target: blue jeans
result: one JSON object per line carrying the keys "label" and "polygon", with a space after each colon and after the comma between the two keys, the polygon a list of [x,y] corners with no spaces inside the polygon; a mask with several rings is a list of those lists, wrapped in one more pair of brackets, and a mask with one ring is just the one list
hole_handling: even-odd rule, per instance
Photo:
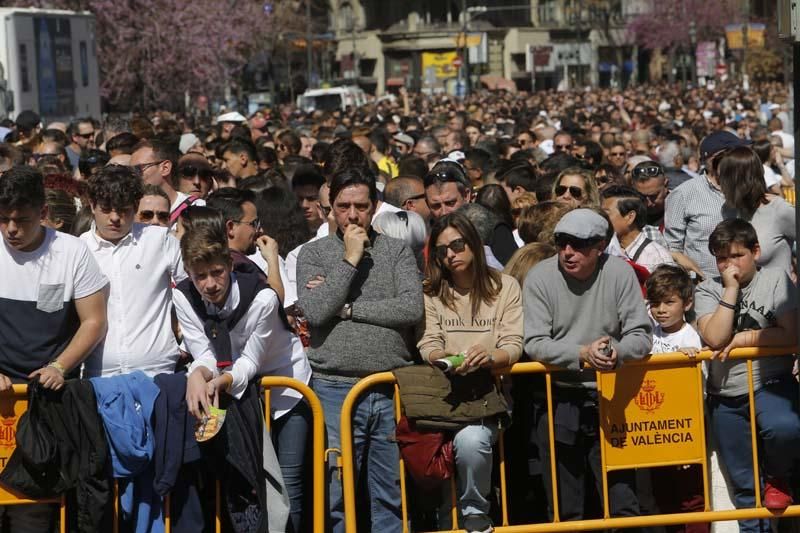
{"label": "blue jeans", "polygon": [[[371,388],[360,396],[353,410],[353,425],[355,478],[359,479],[362,466],[367,468],[366,478],[371,512],[371,531],[383,533],[402,531],[401,501],[399,475],[399,451],[394,439],[396,425],[394,416],[393,385],[384,385]],[[352,384],[316,378],[312,378],[311,387],[320,399],[323,408],[327,433],[327,448],[340,448],[340,418],[342,405],[347,394],[352,388]],[[334,456],[330,456],[328,468],[328,486],[330,527],[325,530],[337,533],[344,531],[344,511],[341,479],[339,479]]]}
{"label": "blue jeans", "polygon": [[496,422],[488,420],[486,423],[469,425],[458,431],[453,438],[454,451],[457,473],[458,495],[461,512],[464,517],[475,514],[489,515],[490,503],[487,499],[491,486],[491,481],[493,457],[493,444],[497,441],[498,429]]}
{"label": "blue jeans", "polygon": [[[798,415],[797,385],[791,377],[769,381],[760,389],[755,392],[755,404],[756,424],[761,442],[762,471],[763,477],[789,478],[798,453],[800,442],[800,419]],[[733,488],[733,502],[737,508],[752,508],[755,503],[748,395],[729,398],[709,394],[707,399],[711,426],[718,443],[721,462],[728,473]],[[769,521],[748,520],[739,522],[740,532],[770,532]]]}
{"label": "blue jeans", "polygon": [[302,529],[304,468],[309,429],[312,423],[312,413],[305,399],[301,399],[291,410],[273,422],[272,427],[272,437],[284,482],[289,495],[290,505],[290,520],[287,526],[287,533],[299,533]]}

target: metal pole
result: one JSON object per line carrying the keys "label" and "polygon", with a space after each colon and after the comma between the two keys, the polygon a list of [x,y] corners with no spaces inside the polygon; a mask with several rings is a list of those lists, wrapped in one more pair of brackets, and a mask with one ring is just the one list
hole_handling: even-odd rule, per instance
{"label": "metal pole", "polygon": [[311,12],[312,14],[311,5],[311,0],[306,0],[306,50],[307,58],[306,56],[307,64],[307,87],[312,89],[312,72],[313,68],[312,61],[312,35]]}
{"label": "metal pole", "polygon": [[[793,70],[792,76],[793,82],[793,129],[796,140],[800,134],[800,42],[795,35],[792,40]],[[800,206],[795,193],[795,230],[797,236],[800,229]],[[795,166],[800,162],[800,143],[795,142]],[[800,332],[800,312],[797,315],[797,331]],[[800,284],[797,285],[798,296],[800,296]],[[796,192],[796,177],[793,186]]]}
{"label": "metal pole", "polygon": [[696,51],[697,49],[696,24],[694,20],[691,20],[689,29],[690,43],[691,48],[690,53],[690,64],[691,80],[693,87],[697,88],[697,63],[696,65],[697,57]]}
{"label": "metal pole", "polygon": [[464,19],[463,24],[463,32],[464,40],[463,55],[462,62],[463,60],[464,80],[464,95],[466,99],[470,92],[470,78],[469,57],[468,34],[467,34],[469,27],[469,20],[470,14],[467,8],[467,4],[466,0],[462,0],[462,10]]}

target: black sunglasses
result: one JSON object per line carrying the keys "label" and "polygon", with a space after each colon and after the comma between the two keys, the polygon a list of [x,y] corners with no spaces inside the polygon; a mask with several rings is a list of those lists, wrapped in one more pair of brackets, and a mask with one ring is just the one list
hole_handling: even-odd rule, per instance
{"label": "black sunglasses", "polygon": [[193,165],[185,165],[179,169],[181,176],[187,178],[191,178],[198,175],[201,179],[207,180],[211,180],[214,175],[214,171],[208,168],[192,166]]}
{"label": "black sunglasses", "polygon": [[633,169],[632,172],[633,177],[638,178],[646,177],[650,178],[660,176],[658,175],[663,175],[663,169],[658,165],[647,165],[645,166],[638,166]]}
{"label": "black sunglasses", "polygon": [[556,234],[554,238],[556,246],[560,249],[563,249],[569,246],[574,249],[584,249],[598,244],[603,239],[595,237],[584,239],[579,238],[566,234]]}
{"label": "black sunglasses", "polygon": [[465,239],[460,238],[452,241],[446,245],[442,245],[436,246],[435,252],[436,256],[439,261],[443,261],[447,256],[448,250],[452,250],[455,253],[460,253],[464,251],[466,247]]}
{"label": "black sunglasses", "polygon": [[140,220],[145,221],[149,221],[156,217],[159,222],[165,223],[169,221],[170,213],[166,211],[141,210],[138,214]]}
{"label": "black sunglasses", "polygon": [[583,191],[580,187],[574,186],[564,186],[560,185],[555,187],[555,193],[557,197],[563,196],[568,190],[572,198],[579,199],[583,196]]}
{"label": "black sunglasses", "polygon": [[83,138],[89,140],[87,139],[91,139],[95,134],[95,132],[91,132],[89,133],[82,134],[80,133],[76,133],[75,135]]}

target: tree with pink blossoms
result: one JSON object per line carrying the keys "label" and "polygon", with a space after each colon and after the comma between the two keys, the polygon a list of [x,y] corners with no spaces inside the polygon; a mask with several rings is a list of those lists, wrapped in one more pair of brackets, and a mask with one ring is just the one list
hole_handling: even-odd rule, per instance
{"label": "tree with pink blossoms", "polygon": [[627,30],[633,35],[636,42],[645,48],[669,50],[682,45],[688,46],[690,42],[689,30],[693,20],[696,33],[696,42],[716,39],[724,35],[724,25],[736,22],[739,17],[736,7],[737,3],[731,0],[651,0],[647,12],[637,15],[627,26]]}
{"label": "tree with pink blossoms", "polygon": [[265,45],[271,34],[291,28],[303,29],[303,16],[298,16],[296,2],[253,0],[43,0],[32,1],[19,1],[19,5],[91,11],[96,17],[97,42],[102,91],[113,106],[122,109],[181,109],[186,94],[220,96],[228,84],[234,84],[251,55]]}

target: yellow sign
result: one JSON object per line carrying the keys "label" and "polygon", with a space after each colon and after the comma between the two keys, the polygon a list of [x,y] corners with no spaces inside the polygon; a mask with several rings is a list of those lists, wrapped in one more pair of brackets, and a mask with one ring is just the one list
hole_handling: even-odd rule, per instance
{"label": "yellow sign", "polygon": [[[725,27],[727,44],[729,49],[744,49],[744,24],[730,24]],[[765,45],[765,25],[760,23],[749,23],[747,26],[747,44],[749,48],[763,48]]]}
{"label": "yellow sign", "polygon": [[422,52],[422,72],[427,75],[429,68],[437,80],[452,78],[457,76],[457,69],[452,65],[457,56],[455,51],[447,52]]}
{"label": "yellow sign", "polygon": [[[19,418],[27,409],[27,399],[25,394],[21,394],[3,393],[0,397],[0,471],[4,469],[10,457],[16,446],[16,430]],[[0,505],[12,503],[22,500],[29,499],[23,495],[10,492],[4,487],[0,485]]]}
{"label": "yellow sign", "polygon": [[681,364],[651,369],[635,366],[620,369],[613,373],[600,373],[598,381],[600,402],[601,440],[607,471],[643,466],[699,463],[703,461],[705,446],[702,389],[702,375],[698,364]]}
{"label": "yellow sign", "polygon": [[476,47],[481,45],[482,37],[481,33],[472,34],[466,33],[459,33],[455,39],[454,39],[456,47],[460,48],[467,47]]}

